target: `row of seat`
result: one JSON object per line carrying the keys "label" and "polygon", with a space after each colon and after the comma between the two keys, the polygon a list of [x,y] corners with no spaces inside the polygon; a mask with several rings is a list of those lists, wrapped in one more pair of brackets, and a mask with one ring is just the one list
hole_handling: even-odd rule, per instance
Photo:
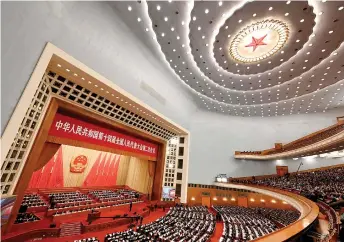
{"label": "row of seat", "polygon": [[28,222],[32,222],[40,220],[37,216],[32,213],[19,213],[17,216],[15,221],[14,224],[19,224]]}
{"label": "row of seat", "polygon": [[153,222],[138,227],[136,232],[130,230],[122,232],[107,234],[105,238],[105,242],[130,241],[195,241],[204,242],[209,240],[215,229],[215,217],[210,213],[206,207],[198,206],[193,207],[174,207],[170,209],[166,215]]}
{"label": "row of seat", "polygon": [[22,205],[26,205],[30,208],[31,207],[36,207],[47,206],[47,203],[37,194],[25,194],[23,199],[22,201]]}
{"label": "row of seat", "polygon": [[277,226],[270,220],[265,217],[259,213],[255,209],[242,207],[232,206],[214,206],[213,208],[220,214],[222,219],[224,223],[224,227],[222,235],[220,241],[226,242],[235,241],[246,241],[255,239],[268,234],[276,230]]}
{"label": "row of seat", "polygon": [[284,176],[280,177],[272,177],[263,179],[247,180],[232,180],[232,182],[242,183],[249,184],[255,184],[274,187],[291,191],[296,192],[311,199],[315,201],[320,200],[326,203],[336,202],[340,200],[344,200],[344,167],[337,167],[335,168],[331,168],[324,170],[310,172],[306,172],[295,174],[288,174]]}
{"label": "row of seat", "polygon": [[281,224],[282,225],[286,226],[296,221],[297,221],[300,216],[300,212],[296,210],[272,209],[274,208],[265,208],[257,207],[259,208],[254,208],[257,212],[263,215],[267,218],[271,219]]}

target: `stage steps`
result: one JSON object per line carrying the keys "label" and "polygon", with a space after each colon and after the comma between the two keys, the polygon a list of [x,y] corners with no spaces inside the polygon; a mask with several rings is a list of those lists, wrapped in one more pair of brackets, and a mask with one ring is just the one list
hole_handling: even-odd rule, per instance
{"label": "stage steps", "polygon": [[79,222],[71,222],[69,223],[62,223],[60,226],[61,229],[60,233],[60,237],[70,236],[79,235],[81,234],[81,223]]}

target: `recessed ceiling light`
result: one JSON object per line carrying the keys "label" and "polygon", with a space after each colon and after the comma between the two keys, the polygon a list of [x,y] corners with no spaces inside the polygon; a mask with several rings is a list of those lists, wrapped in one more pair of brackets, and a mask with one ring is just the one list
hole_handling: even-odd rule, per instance
{"label": "recessed ceiling light", "polygon": [[145,29],[148,33],[149,29],[148,28]]}
{"label": "recessed ceiling light", "polygon": [[223,6],[221,5],[223,4],[221,0],[219,3],[218,1],[218,5],[221,6]]}
{"label": "recessed ceiling light", "polygon": [[202,36],[202,39],[205,39],[205,36]]}
{"label": "recessed ceiling light", "polygon": [[166,35],[163,33],[160,35],[163,37]]}
{"label": "recessed ceiling light", "polygon": [[340,11],[344,9],[344,6],[342,6],[337,9]]}
{"label": "recessed ceiling light", "polygon": [[199,25],[198,30],[201,30],[201,27]]}
{"label": "recessed ceiling light", "polygon": [[254,17],[258,14],[254,13],[253,16]]}
{"label": "recessed ceiling light", "polygon": [[292,1],[287,1],[286,4],[290,4],[291,2]]}
{"label": "recessed ceiling light", "polygon": [[301,19],[300,21],[301,23],[304,22],[304,19]]}
{"label": "recessed ceiling light", "polygon": [[313,44],[311,43],[309,44],[310,48]]}
{"label": "recessed ceiling light", "polygon": [[288,16],[289,14],[290,13],[285,13],[285,16]]}
{"label": "recessed ceiling light", "polygon": [[181,24],[184,25],[184,21],[182,21]]}
{"label": "recessed ceiling light", "polygon": [[325,52],[325,49],[323,49],[322,52]]}
{"label": "recessed ceiling light", "polygon": [[311,52],[307,52],[307,55],[311,54],[309,53]]}
{"label": "recessed ceiling light", "polygon": [[137,18],[137,21],[140,22],[141,22],[141,18]]}
{"label": "recessed ceiling light", "polygon": [[205,9],[205,13],[208,14],[209,13],[209,9]]}
{"label": "recessed ceiling light", "polygon": [[164,17],[164,19],[167,23],[168,20],[168,17]]}
{"label": "recessed ceiling light", "polygon": [[157,9],[159,12],[161,8],[160,5],[157,5]]}
{"label": "recessed ceiling light", "polygon": [[128,6],[128,11],[131,11],[132,9],[132,7],[130,6]]}
{"label": "recessed ceiling light", "polygon": [[331,34],[335,31],[332,30],[328,32],[330,33],[328,34]]}
{"label": "recessed ceiling light", "polygon": [[237,22],[241,23],[243,21],[241,19]]}
{"label": "recessed ceiling light", "polygon": [[323,4],[324,3],[328,0],[322,0]]}
{"label": "recessed ceiling light", "polygon": [[320,13],[319,11],[319,15],[322,15],[323,14],[322,10]]}
{"label": "recessed ceiling light", "polygon": [[171,30],[172,31],[176,30],[172,27]]}
{"label": "recessed ceiling light", "polygon": [[196,16],[193,16],[193,21],[197,20],[196,19]]}
{"label": "recessed ceiling light", "polygon": [[274,7],[269,7],[269,11],[271,11],[273,8]]}
{"label": "recessed ceiling light", "polygon": [[177,37],[178,41],[180,38],[178,35]]}
{"label": "recessed ceiling light", "polygon": [[299,38],[298,40],[297,38],[296,42],[300,42]]}

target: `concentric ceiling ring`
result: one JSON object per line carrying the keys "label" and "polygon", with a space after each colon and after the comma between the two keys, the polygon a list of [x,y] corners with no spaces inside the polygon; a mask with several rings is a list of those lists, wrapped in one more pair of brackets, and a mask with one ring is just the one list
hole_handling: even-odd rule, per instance
{"label": "concentric ceiling ring", "polygon": [[281,21],[272,19],[260,21],[247,26],[239,31],[230,42],[229,49],[229,53],[230,57],[239,62],[247,64],[259,62],[265,59],[270,57],[278,52],[284,46],[288,39],[289,35],[289,29],[286,23]]}
{"label": "concentric ceiling ring", "polygon": [[[139,34],[141,39],[143,33],[148,37],[147,43],[151,44],[152,39],[162,58],[175,74],[195,94],[199,96],[195,99],[205,108],[234,115],[251,116],[267,116],[324,111],[335,106],[343,105],[343,79],[344,67],[340,60],[344,54],[343,50],[344,30],[340,25],[344,8],[340,2],[317,2],[311,0],[307,2],[294,1],[278,2],[230,2],[180,2],[176,1],[164,2],[146,2],[143,13],[138,13],[135,20],[144,32]],[[278,20],[286,23],[289,29],[288,39],[281,50],[256,64],[238,62],[228,57],[228,43],[231,37],[247,26],[268,19]],[[128,18],[125,9],[123,17]]]}

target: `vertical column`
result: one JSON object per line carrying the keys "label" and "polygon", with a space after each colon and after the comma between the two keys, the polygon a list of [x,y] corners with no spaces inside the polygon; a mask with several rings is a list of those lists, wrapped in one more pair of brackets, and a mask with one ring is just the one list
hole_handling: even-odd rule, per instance
{"label": "vertical column", "polygon": [[[180,197],[181,203],[186,203],[187,195],[187,185],[188,163],[188,136],[177,136],[179,137],[174,137],[168,141],[166,153],[166,158],[164,170],[163,183],[163,187],[173,187],[176,192],[176,196]],[[173,199],[167,199],[165,198],[161,200],[168,201]]]}

